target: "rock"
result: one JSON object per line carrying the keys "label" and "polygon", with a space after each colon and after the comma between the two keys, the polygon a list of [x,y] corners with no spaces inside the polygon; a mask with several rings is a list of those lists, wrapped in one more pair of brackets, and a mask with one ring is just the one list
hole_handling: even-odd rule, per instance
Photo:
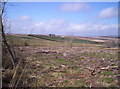
{"label": "rock", "polygon": [[65,56],[67,56],[67,54],[65,53],[62,54]]}
{"label": "rock", "polygon": [[61,67],[66,68],[66,66],[65,65],[61,65]]}

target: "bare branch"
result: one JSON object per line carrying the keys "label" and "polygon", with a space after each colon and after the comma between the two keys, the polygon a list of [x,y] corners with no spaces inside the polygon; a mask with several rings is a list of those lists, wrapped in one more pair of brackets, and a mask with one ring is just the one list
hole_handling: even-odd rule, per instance
{"label": "bare branch", "polygon": [[11,60],[14,68],[15,65],[14,64],[15,57],[12,52],[7,42],[6,37],[4,32],[5,28],[4,24],[3,23],[3,16],[5,9],[6,2],[0,2],[0,10],[1,8],[0,13],[0,30],[2,33],[3,44],[5,45],[10,54],[12,58]]}

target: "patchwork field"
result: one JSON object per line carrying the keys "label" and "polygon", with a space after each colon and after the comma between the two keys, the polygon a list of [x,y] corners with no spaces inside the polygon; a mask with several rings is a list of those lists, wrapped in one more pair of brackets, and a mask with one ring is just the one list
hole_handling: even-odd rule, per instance
{"label": "patchwork field", "polygon": [[[19,82],[22,82],[22,86],[37,87],[42,87],[40,86],[49,87],[118,87],[118,75],[119,77],[118,68],[118,49],[115,45],[115,47],[106,47],[106,45],[102,42],[98,43],[98,42],[82,39],[66,37],[57,37],[43,36],[29,35],[31,36],[23,35],[9,35],[7,36],[8,42],[14,51],[15,55],[20,59],[25,59],[24,64],[25,62],[25,70],[23,74],[26,76],[22,76],[22,80]],[[21,81],[25,81],[24,83]],[[5,75],[4,78],[6,77]]]}

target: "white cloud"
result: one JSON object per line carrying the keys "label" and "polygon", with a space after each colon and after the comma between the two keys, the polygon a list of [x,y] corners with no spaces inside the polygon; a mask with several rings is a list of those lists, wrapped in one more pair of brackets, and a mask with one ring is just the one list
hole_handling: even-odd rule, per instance
{"label": "white cloud", "polygon": [[25,15],[23,16],[22,16],[18,19],[23,20],[27,20],[31,19],[29,16]]}
{"label": "white cloud", "polygon": [[46,34],[51,33],[56,33],[54,34],[58,33],[57,34],[61,33],[65,33],[64,32],[65,29],[66,31],[69,26],[69,23],[63,19],[51,19],[46,21],[38,23],[35,24],[36,30],[34,30],[38,33],[48,33]]}
{"label": "white cloud", "polygon": [[73,2],[75,3],[64,3],[63,6],[62,4],[60,8],[62,11],[71,12],[75,12],[88,9],[90,7],[87,3],[79,2],[81,3],[77,3]]}
{"label": "white cloud", "polygon": [[104,24],[100,23],[94,24],[93,23],[89,24],[83,23],[85,24],[75,24],[71,25],[71,29],[75,30],[73,31],[79,31],[77,32],[83,31],[87,32],[85,31],[92,31],[90,32],[94,31],[92,32],[97,31],[99,32],[100,30],[101,32],[104,31],[116,30],[115,29],[117,30],[117,24]]}
{"label": "white cloud", "polygon": [[87,35],[85,36],[89,35],[87,36],[94,35],[108,35],[117,34],[118,30],[118,25],[116,24],[111,24],[95,23],[88,23],[90,24],[86,23],[79,24],[73,23],[71,23],[62,19],[51,19],[53,20],[44,21],[46,22],[41,22],[36,24],[36,29],[34,30],[36,33],[45,34],[53,33],[54,34],[69,35],[73,34],[76,35],[80,35],[84,36]]}
{"label": "white cloud", "polygon": [[108,7],[110,8],[106,8],[101,11],[98,16],[100,17],[98,18],[105,19],[112,18],[113,17],[117,17],[118,15],[118,9],[114,7]]}
{"label": "white cloud", "polygon": [[[68,35],[72,34],[82,36],[86,36],[101,35],[113,35],[118,33],[118,25],[116,24],[111,24],[95,23],[81,23],[83,24],[79,23],[81,24],[77,23],[72,23],[67,21],[63,19],[52,19],[45,21],[37,23],[34,23],[32,20],[26,19],[27,20],[23,19],[25,20],[15,19],[17,20],[12,20],[12,24],[11,28],[12,33],[21,34],[27,34],[25,33],[29,34],[31,31],[33,27],[33,23],[34,25],[34,29],[32,33],[35,34],[35,33],[38,34],[51,34],[49,33],[53,34],[64,35]],[[71,34],[68,34],[69,33]]]}
{"label": "white cloud", "polygon": [[33,20],[28,16],[21,16],[20,18],[14,19],[11,20],[11,33],[17,33],[18,35],[18,33],[22,34],[26,33],[30,33],[30,31],[32,28],[33,24]]}

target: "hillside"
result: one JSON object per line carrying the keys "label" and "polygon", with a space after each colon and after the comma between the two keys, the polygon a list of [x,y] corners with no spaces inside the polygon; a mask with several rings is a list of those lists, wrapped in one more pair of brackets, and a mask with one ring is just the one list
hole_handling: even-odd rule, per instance
{"label": "hillside", "polygon": [[[103,44],[90,43],[92,42],[90,41],[82,40],[81,39],[77,40],[79,38],[74,38],[74,40],[72,36],[72,44],[71,41],[70,43],[71,37],[53,37],[49,36],[33,35],[18,35],[15,34],[11,35],[7,35],[7,39],[10,46],[14,51],[14,55],[19,59],[23,60],[24,65],[23,65],[25,69],[19,82],[18,86],[37,87],[42,87],[40,86],[49,87],[107,87],[118,86],[118,82],[117,78],[118,74],[118,64],[117,66],[118,60],[117,61],[118,53],[117,55],[118,50],[117,47],[106,48]],[[3,76],[3,81],[4,85],[7,85],[10,80],[10,76],[12,75],[14,70],[9,69],[10,71],[7,70],[3,72],[4,78]],[[10,66],[8,65],[10,61],[6,62],[8,63],[6,64],[5,60],[9,60],[10,57],[6,54],[3,58],[3,64],[5,68],[9,68]],[[19,66],[19,70],[17,74],[23,73],[19,71],[23,68]],[[99,38],[94,38],[97,39],[101,39]],[[18,75],[16,76],[20,76],[22,75]],[[86,38],[87,39],[90,37]]]}

